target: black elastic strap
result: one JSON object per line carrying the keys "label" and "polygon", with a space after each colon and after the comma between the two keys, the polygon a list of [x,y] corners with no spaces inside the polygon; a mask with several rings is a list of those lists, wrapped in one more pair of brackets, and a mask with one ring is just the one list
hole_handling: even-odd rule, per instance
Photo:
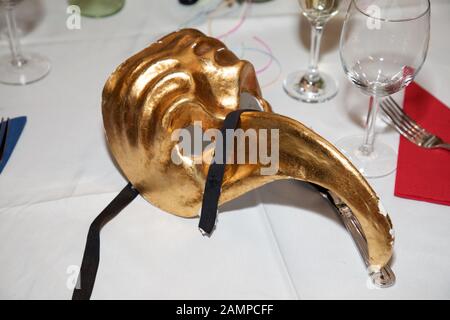
{"label": "black elastic strap", "polygon": [[235,130],[239,124],[241,114],[245,112],[254,112],[259,110],[247,109],[232,111],[227,115],[222,127],[221,131],[223,142],[222,160],[221,158],[218,164],[215,157],[209,168],[206,180],[202,203],[201,214],[199,224],[200,231],[205,235],[211,235],[216,223],[218,206],[225,169],[226,161],[230,155],[232,150],[227,150],[226,131],[228,129]]}
{"label": "black elastic strap", "polygon": [[82,262],[76,288],[74,290],[72,300],[89,300],[92,293],[98,268],[100,255],[100,232],[103,226],[113,218],[131,202],[135,199],[139,192],[130,185],[129,183],[100,214],[92,223],[89,230]]}

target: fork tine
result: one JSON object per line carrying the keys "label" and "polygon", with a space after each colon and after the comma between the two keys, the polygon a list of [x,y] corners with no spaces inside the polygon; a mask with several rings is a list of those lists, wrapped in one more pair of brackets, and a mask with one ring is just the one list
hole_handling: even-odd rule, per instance
{"label": "fork tine", "polygon": [[388,103],[390,104],[393,110],[394,111],[402,117],[407,123],[411,127],[416,131],[422,134],[424,133],[424,130],[413,120],[409,117],[397,103],[392,97],[388,97],[387,102]]}
{"label": "fork tine", "polygon": [[417,130],[412,126],[411,126],[409,122],[405,120],[405,117],[397,110],[399,109],[395,109],[390,102],[386,101],[386,105],[387,107],[394,116],[410,134],[415,138],[422,136],[422,132]]}
{"label": "fork tine", "polygon": [[404,113],[399,109],[395,108],[395,106],[389,101],[385,101],[386,105],[386,106],[398,120],[401,124],[403,128],[409,132],[412,137],[416,140],[421,139],[425,136],[424,135],[423,131],[419,131],[414,127],[407,121],[405,119]]}
{"label": "fork tine", "polygon": [[396,115],[396,114],[392,112],[392,110],[384,108],[383,110],[390,119],[391,120],[391,124],[393,124],[396,131],[400,133],[403,136],[410,141],[414,143],[417,143],[417,137],[415,133],[411,132],[411,130],[407,127],[405,125]]}
{"label": "fork tine", "polygon": [[430,149],[431,148],[438,148],[444,146],[442,139],[423,128],[410,118],[407,114],[403,112],[402,108],[390,97],[389,98],[381,102],[380,105],[381,108],[387,117],[389,117],[396,130],[406,138],[415,144],[421,147]]}
{"label": "fork tine", "polygon": [[411,123],[407,117],[406,118],[402,111],[397,108],[393,102],[388,99],[385,102],[387,106],[399,119],[399,120],[403,122],[405,126],[409,128],[410,131],[414,134],[418,134],[420,133]]}
{"label": "fork tine", "polygon": [[395,124],[396,128],[400,129],[402,133],[409,134],[407,135],[413,137],[413,134],[409,129],[403,122],[396,112],[395,113],[385,101],[384,101],[380,103],[381,108],[394,124]]}
{"label": "fork tine", "polygon": [[386,105],[384,102],[380,103],[381,108],[394,124],[394,128],[402,135],[406,138],[411,141],[415,141],[415,137],[410,131],[407,127],[405,127],[403,123],[397,116],[390,108],[386,107]]}

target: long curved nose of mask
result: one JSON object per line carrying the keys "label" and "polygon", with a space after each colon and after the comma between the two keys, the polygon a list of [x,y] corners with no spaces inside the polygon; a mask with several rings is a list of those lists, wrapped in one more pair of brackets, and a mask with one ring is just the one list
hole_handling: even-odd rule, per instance
{"label": "long curved nose of mask", "polygon": [[[223,203],[253,189],[271,181],[282,179],[296,179],[313,183],[328,189],[346,203],[356,217],[367,240],[370,266],[376,270],[387,265],[392,255],[394,239],[392,225],[390,219],[376,194],[364,178],[345,156],[340,153],[334,146],[311,130],[295,120],[276,114],[264,112],[249,112],[241,115],[240,127],[244,132],[250,129],[256,131],[265,130],[268,134],[267,140],[272,143],[271,150],[272,154],[278,150],[278,172],[271,174],[263,173],[261,164],[231,164],[227,165],[220,202]],[[271,137],[272,130],[278,130],[278,142]],[[278,144],[278,148],[275,148],[274,142]],[[261,145],[261,139],[257,145]]]}

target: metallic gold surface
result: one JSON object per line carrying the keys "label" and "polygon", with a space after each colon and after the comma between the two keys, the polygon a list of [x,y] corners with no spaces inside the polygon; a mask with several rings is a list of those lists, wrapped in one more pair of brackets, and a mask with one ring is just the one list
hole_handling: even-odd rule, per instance
{"label": "metallic gold surface", "polygon": [[170,139],[174,129],[190,127],[196,121],[202,121],[203,129],[220,128],[225,117],[229,112],[239,108],[241,93],[247,92],[256,98],[266,112],[245,112],[241,118],[241,129],[279,129],[280,143],[279,170],[276,175],[264,176],[260,174],[260,165],[242,164],[227,164],[220,203],[225,203],[249,191],[272,181],[291,178],[315,183],[330,190],[344,201],[353,211],[367,239],[370,264],[376,269],[386,265],[391,257],[393,249],[392,225],[376,194],[355,167],[330,143],[297,121],[271,112],[271,107],[262,97],[253,66],[249,62],[240,60],[219,41],[192,29],[184,29],[166,36],[126,61],[111,75],[104,88],[102,105],[105,130],[111,151],[124,174],[145,199],[163,210],[184,217],[195,217],[199,213],[208,167],[207,163],[196,165],[187,159],[182,165],[175,165],[171,159],[171,151],[177,142]]}

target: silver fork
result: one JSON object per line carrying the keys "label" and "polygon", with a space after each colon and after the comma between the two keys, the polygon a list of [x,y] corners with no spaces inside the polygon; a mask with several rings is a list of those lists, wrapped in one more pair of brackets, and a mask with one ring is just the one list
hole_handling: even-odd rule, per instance
{"label": "silver fork", "polygon": [[445,142],[437,136],[427,131],[410,118],[396,102],[392,97],[389,97],[381,102],[380,106],[384,113],[390,120],[383,119],[386,123],[393,125],[396,130],[407,139],[418,146],[429,149],[442,148],[450,150],[450,144]]}
{"label": "silver fork", "polygon": [[9,118],[5,120],[2,117],[0,124],[0,163],[3,159],[3,158],[6,146],[6,142],[8,133],[9,123]]}

